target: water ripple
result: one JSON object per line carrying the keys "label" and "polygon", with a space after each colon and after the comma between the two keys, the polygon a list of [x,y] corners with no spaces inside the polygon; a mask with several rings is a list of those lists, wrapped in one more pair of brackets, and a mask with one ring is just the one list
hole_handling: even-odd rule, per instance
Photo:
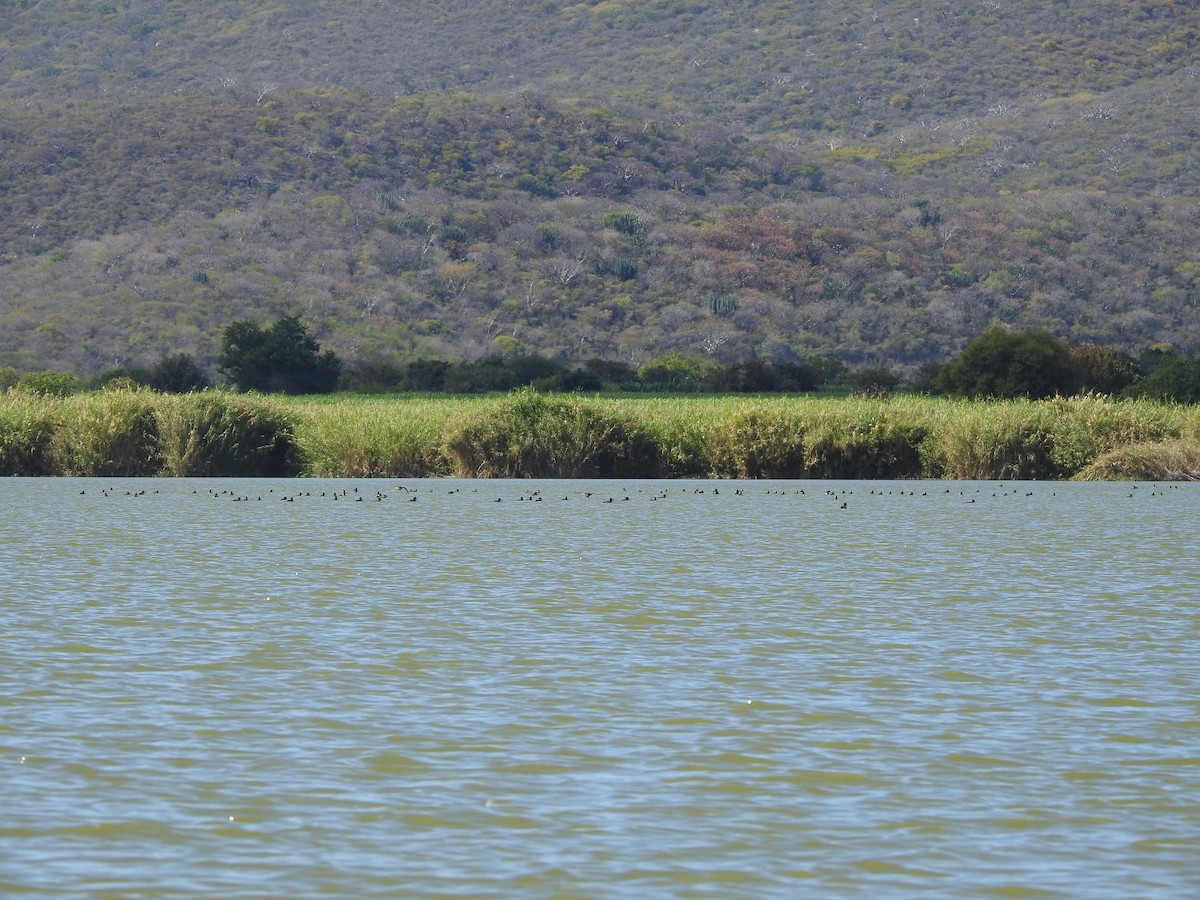
{"label": "water ripple", "polygon": [[1200,892],[1200,699],[1200,555],[1194,486],[1039,485],[868,483],[157,481],[11,479],[0,493],[0,767],[6,816],[0,827],[0,894],[100,896],[798,896],[1178,897]]}

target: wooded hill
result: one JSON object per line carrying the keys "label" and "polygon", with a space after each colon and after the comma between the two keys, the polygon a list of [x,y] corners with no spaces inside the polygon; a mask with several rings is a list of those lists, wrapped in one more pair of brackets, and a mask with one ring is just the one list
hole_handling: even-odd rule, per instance
{"label": "wooded hill", "polygon": [[1190,352],[1200,345],[1200,201],[1200,3],[1157,0],[845,3],[483,0],[478,2],[0,2],[0,366],[91,373],[184,350],[210,367],[226,324],[298,314],[319,340],[347,360],[470,359],[532,351],[561,360],[611,358],[638,365],[672,351],[730,360],[788,361],[825,353],[855,365],[908,366],[949,357],[993,321],[1136,351],[1163,345]]}

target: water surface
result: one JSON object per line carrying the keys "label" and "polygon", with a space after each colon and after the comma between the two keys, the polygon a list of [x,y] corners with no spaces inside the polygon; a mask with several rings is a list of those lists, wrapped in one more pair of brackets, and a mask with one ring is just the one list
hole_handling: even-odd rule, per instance
{"label": "water surface", "polygon": [[7,896],[885,896],[1180,897],[1200,891],[1200,485],[894,482],[671,482],[9,479],[0,484],[0,892]]}

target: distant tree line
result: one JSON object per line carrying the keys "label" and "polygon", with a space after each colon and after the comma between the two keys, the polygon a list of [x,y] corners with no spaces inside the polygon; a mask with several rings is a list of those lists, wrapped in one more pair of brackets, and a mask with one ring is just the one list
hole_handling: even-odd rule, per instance
{"label": "distant tree line", "polygon": [[886,366],[851,367],[836,358],[815,355],[802,362],[771,363],[755,359],[715,365],[701,357],[670,353],[638,368],[622,362],[594,359],[573,367],[536,355],[453,363],[437,360],[417,360],[403,365],[379,360],[359,362],[344,373],[342,387],[358,391],[413,391],[455,393],[498,392],[529,385],[548,391],[683,393],[802,393],[820,391],[882,396],[900,390],[977,399],[1041,398],[1090,393],[1200,404],[1200,354],[1189,357],[1166,350],[1150,350],[1138,358],[1118,348],[1094,344],[1070,345],[1044,332],[1011,331],[996,325],[969,343],[958,357],[944,363],[924,366],[908,377]]}
{"label": "distant tree line", "polygon": [[1043,331],[1021,332],[994,326],[968,343],[959,357],[925,371],[929,392],[982,399],[1025,398],[1035,399],[1056,396],[1068,396],[1084,392],[1127,397],[1142,396],[1158,400],[1192,403],[1200,402],[1200,354],[1189,357],[1165,350],[1149,350],[1138,359],[1116,347],[1091,344],[1070,345]]}
{"label": "distant tree line", "polygon": [[[594,359],[573,366],[531,353],[466,361],[362,359],[347,367],[334,351],[322,349],[297,317],[282,317],[267,328],[245,319],[225,327],[216,364],[227,385],[237,390],[288,394],[409,392],[463,394],[503,392],[526,386],[549,392],[696,393],[805,393],[818,391],[884,396],[898,390],[980,399],[1041,398],[1090,393],[1200,404],[1200,354],[1189,356],[1165,350],[1149,350],[1139,358],[1115,347],[1091,344],[1070,345],[1044,332],[1013,331],[995,325],[968,343],[960,355],[944,363],[923,366],[907,378],[886,366],[853,368],[832,357],[814,356],[802,362],[771,363],[755,359],[717,365],[700,356],[672,352],[637,368],[621,361]],[[0,371],[0,389],[16,387],[45,394],[65,395],[78,390],[116,384],[179,393],[204,390],[214,383],[190,355],[174,352],[151,366],[114,368],[88,383],[61,372],[34,372],[22,376],[10,369]]]}

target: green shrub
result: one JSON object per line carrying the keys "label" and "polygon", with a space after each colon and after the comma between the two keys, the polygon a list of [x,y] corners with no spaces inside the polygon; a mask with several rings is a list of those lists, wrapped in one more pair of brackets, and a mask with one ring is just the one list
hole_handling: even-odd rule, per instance
{"label": "green shrub", "polygon": [[341,373],[342,362],[332,350],[321,352],[318,344],[298,318],[282,317],[265,330],[250,320],[240,320],[229,325],[223,330],[221,348],[218,358],[218,368],[240,390],[296,394],[325,393],[334,391]]}
{"label": "green shrub", "polygon": [[298,462],[292,417],[277,405],[264,399],[212,391],[161,397],[159,427],[164,471],[173,476],[243,476],[276,477],[298,474]]}
{"label": "green shrub", "polygon": [[17,385],[18,389],[31,393],[47,396],[65,397],[79,390],[81,386],[79,381],[75,376],[68,373],[49,371],[29,373],[22,377]]}
{"label": "green shrub", "polygon": [[1143,379],[1130,386],[1127,393],[1165,402],[1200,403],[1200,357],[1190,358],[1174,355],[1168,355]]}
{"label": "green shrub", "polygon": [[173,353],[162,356],[149,372],[149,383],[155,390],[171,393],[184,393],[205,390],[210,386],[210,379],[200,368],[191,355],[186,353]]}
{"label": "green shrub", "polygon": [[646,229],[641,219],[636,213],[627,211],[607,213],[603,218],[602,223],[604,227],[610,228],[629,236],[635,236],[640,234]]}
{"label": "green shrub", "polygon": [[1065,344],[1045,332],[1010,332],[1000,327],[993,327],[968,343],[960,356],[940,368],[935,379],[938,389],[952,395],[983,399],[1028,398],[1034,399],[1076,393],[1082,382],[1081,375]]}

